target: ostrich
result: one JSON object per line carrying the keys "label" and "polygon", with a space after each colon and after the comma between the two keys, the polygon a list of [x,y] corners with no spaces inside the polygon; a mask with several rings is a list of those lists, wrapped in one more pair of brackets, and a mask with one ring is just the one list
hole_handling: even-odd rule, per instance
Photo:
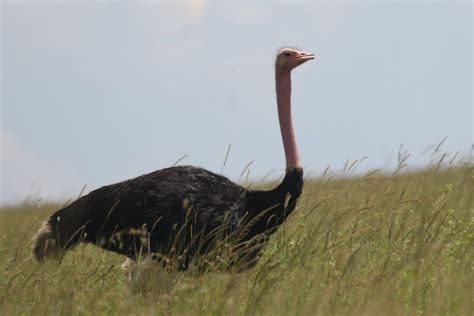
{"label": "ostrich", "polygon": [[35,258],[40,262],[47,258],[61,258],[65,251],[81,242],[94,244],[104,249],[122,254],[133,262],[145,253],[161,262],[173,262],[181,270],[186,270],[195,254],[207,254],[218,247],[215,241],[224,240],[230,241],[219,245],[232,245],[233,249],[242,250],[228,266],[235,266],[238,262],[243,270],[255,264],[263,246],[269,238],[293,211],[303,186],[303,172],[292,123],[291,112],[291,70],[309,60],[314,59],[314,54],[291,48],[283,48],[278,51],[275,64],[276,94],[279,120],[286,161],[286,173],[281,183],[271,191],[252,190],[246,189],[215,173],[194,166],[173,166],[118,183],[99,188],[57,211],[46,220],[36,235],[33,252]]}

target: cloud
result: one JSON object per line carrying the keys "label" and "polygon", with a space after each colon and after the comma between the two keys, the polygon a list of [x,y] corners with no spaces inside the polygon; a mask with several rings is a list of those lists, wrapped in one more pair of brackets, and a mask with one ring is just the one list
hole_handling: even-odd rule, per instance
{"label": "cloud", "polygon": [[208,2],[204,0],[195,0],[191,1],[165,2],[161,3],[153,2],[146,2],[141,5],[149,9],[145,11],[141,10],[137,11],[138,22],[144,25],[145,28],[148,28],[162,40],[172,40],[183,32],[187,32],[191,28],[195,26],[205,19],[208,13]]}
{"label": "cloud", "polygon": [[269,23],[273,16],[270,10],[266,7],[260,5],[248,6],[240,6],[235,7],[232,11],[228,11],[229,15],[229,19],[233,20],[238,23],[249,26],[257,26],[266,25]]}
{"label": "cloud", "polygon": [[201,19],[206,16],[208,5],[208,1],[204,0],[194,0],[192,1],[187,1],[183,4],[188,16],[193,18],[196,19]]}
{"label": "cloud", "polygon": [[42,159],[18,144],[13,135],[4,130],[0,130],[0,148],[1,166],[0,171],[1,175],[0,188],[0,204],[19,201],[29,198],[34,198],[50,200],[54,200],[70,198],[77,196],[82,188],[84,182],[75,170],[70,166],[63,164],[53,164]]}

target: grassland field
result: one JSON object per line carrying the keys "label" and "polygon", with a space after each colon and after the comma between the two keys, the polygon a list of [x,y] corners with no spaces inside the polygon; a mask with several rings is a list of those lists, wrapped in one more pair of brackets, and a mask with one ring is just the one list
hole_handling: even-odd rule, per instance
{"label": "grassland field", "polygon": [[80,245],[59,261],[52,260],[39,265],[32,257],[32,239],[42,221],[62,204],[28,202],[0,208],[0,315],[141,315],[145,314],[208,315],[474,315],[474,165],[466,163],[446,168],[431,167],[417,171],[388,173],[376,172],[351,177],[326,175],[306,181],[303,194],[293,215],[272,237],[257,265],[249,271],[238,273],[211,271],[202,274],[193,266],[186,272],[165,271],[144,261],[136,276],[129,280],[121,267],[125,258],[90,245]]}

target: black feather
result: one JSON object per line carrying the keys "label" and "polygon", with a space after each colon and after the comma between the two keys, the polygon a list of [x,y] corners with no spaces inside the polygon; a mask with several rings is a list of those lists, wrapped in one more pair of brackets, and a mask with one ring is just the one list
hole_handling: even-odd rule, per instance
{"label": "black feather", "polygon": [[[185,270],[196,252],[203,254],[210,251],[216,238],[228,238],[236,246],[247,244],[253,240],[260,240],[259,245],[248,251],[245,256],[245,266],[250,266],[254,264],[263,245],[267,239],[285,220],[294,208],[303,186],[303,170],[296,168],[288,171],[282,183],[271,191],[255,191],[247,190],[222,176],[197,167],[187,166],[177,166],[160,170],[125,181],[102,187],[93,191],[53,214],[48,221],[47,225],[55,245],[62,251],[72,247],[80,241],[93,243],[105,249],[119,253],[133,259],[142,254],[152,254],[158,258],[169,256],[179,259],[179,267]],[[35,249],[35,254],[39,260],[48,253],[43,245],[43,249]]]}

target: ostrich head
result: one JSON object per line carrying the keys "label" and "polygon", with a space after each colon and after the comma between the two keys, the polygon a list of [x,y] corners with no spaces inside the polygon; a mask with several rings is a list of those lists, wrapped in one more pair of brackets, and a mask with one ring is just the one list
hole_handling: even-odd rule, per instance
{"label": "ostrich head", "polygon": [[294,48],[290,48],[284,47],[279,50],[277,54],[276,62],[276,66],[279,70],[286,71],[290,71],[300,65],[309,60],[315,59],[313,53],[304,52]]}

